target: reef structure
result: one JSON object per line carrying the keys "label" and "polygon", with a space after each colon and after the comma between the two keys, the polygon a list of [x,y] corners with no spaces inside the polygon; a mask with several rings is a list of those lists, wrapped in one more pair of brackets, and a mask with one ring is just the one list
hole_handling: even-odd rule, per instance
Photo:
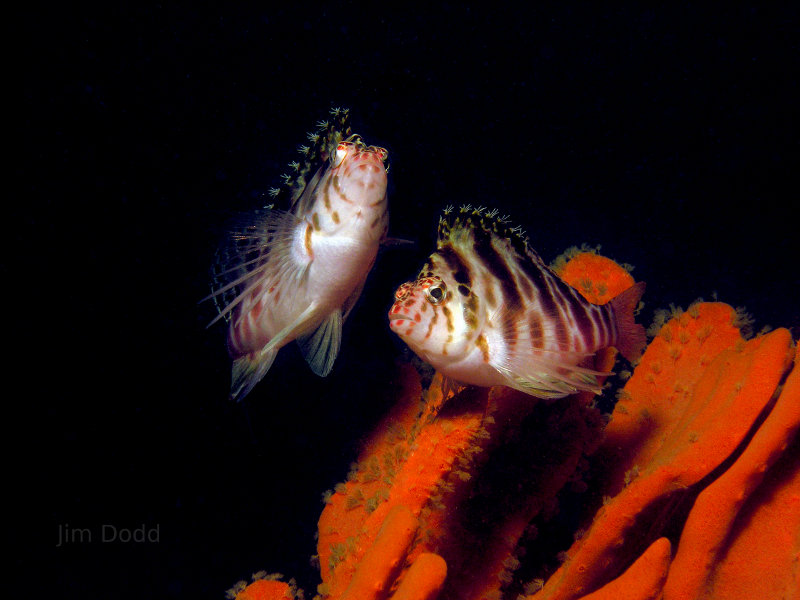
{"label": "reef structure", "polygon": [[[415,369],[403,364],[389,387],[395,405],[365,444],[347,479],[328,496],[319,523],[318,553],[321,581],[316,594],[322,600],[359,599],[593,599],[786,598],[800,594],[800,374],[797,349],[788,330],[782,328],[747,340],[742,334],[740,312],[714,301],[671,312],[621,390],[610,416],[601,413],[589,392],[547,404],[505,387],[444,392],[438,374],[425,390]],[[560,276],[594,303],[606,302],[635,283],[627,270],[596,253],[580,252],[556,267]],[[260,578],[231,590],[231,598],[258,600],[298,596],[293,585]],[[610,371],[616,359],[612,350],[597,356],[595,368]],[[560,528],[569,535],[554,536]]]}

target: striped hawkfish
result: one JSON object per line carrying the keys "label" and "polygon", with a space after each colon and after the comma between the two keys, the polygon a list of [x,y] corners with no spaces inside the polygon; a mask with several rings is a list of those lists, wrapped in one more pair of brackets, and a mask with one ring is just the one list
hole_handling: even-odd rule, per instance
{"label": "striped hawkfish", "polygon": [[513,227],[494,210],[464,206],[458,210],[446,209],[439,222],[437,249],[427,260],[415,281],[402,284],[395,293],[395,301],[389,312],[390,326],[418,356],[455,382],[480,386],[505,385],[540,398],[555,399],[583,390],[601,393],[597,376],[610,375],[587,367],[594,353],[611,345],[629,360],[636,360],[645,345],[645,330],[634,321],[634,313],[646,285],[640,281],[605,305],[592,304],[550,270],[530,245],[519,227]]}
{"label": "striped hawkfish", "polygon": [[240,400],[263,378],[270,368],[279,349],[296,339],[313,372],[324,377],[330,372],[340,347],[342,324],[360,295],[388,226],[386,149],[368,144],[350,130],[348,110],[333,109],[330,121],[319,123],[317,131],[308,135],[310,145],[299,147],[303,162],[294,162],[281,187],[270,191],[275,200],[289,205],[287,210],[280,210],[274,205],[237,219],[217,256],[212,297],[220,313],[211,324],[223,318],[229,323],[227,343],[233,361],[231,397]]}

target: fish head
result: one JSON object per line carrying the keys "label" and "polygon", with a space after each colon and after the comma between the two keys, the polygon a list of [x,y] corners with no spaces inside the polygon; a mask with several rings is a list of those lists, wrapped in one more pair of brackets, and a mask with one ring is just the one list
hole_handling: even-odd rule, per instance
{"label": "fish head", "polygon": [[347,201],[359,206],[372,206],[385,199],[387,180],[387,169],[388,151],[382,147],[374,146],[366,146],[358,135],[352,135],[345,140],[339,142],[330,157],[331,165],[331,175],[338,190]]}
{"label": "fish head", "polygon": [[466,287],[439,275],[429,274],[414,281],[402,284],[395,292],[395,301],[388,314],[391,329],[418,355],[436,368],[442,368],[448,364],[462,360],[474,349],[476,339],[480,332],[482,322],[479,299]]}

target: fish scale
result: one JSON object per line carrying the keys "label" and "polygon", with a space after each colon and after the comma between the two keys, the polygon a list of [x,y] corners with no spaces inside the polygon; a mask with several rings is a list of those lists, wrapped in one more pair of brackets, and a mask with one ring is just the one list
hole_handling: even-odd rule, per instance
{"label": "fish scale", "polygon": [[482,386],[507,385],[541,398],[557,398],[582,390],[600,391],[597,375],[605,375],[584,366],[597,350],[614,345],[627,357],[633,359],[642,350],[645,340],[644,329],[633,321],[633,312],[644,290],[644,283],[637,284],[607,305],[593,305],[550,270],[530,246],[522,230],[511,226],[507,218],[497,211],[465,205],[458,210],[447,208],[439,220],[437,249],[427,260],[416,281],[401,285],[395,295],[395,302],[389,312],[390,326],[420,357],[457,382]]}

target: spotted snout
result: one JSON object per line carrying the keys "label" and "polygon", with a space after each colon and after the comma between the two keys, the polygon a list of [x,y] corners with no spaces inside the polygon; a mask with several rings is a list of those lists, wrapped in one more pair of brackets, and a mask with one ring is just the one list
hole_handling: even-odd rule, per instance
{"label": "spotted snout", "polygon": [[391,329],[397,333],[407,335],[406,328],[413,327],[416,323],[420,322],[422,317],[420,309],[420,303],[424,301],[419,289],[413,282],[407,282],[398,287],[395,293],[395,300],[388,314]]}
{"label": "spotted snout", "polygon": [[352,193],[362,193],[369,192],[377,188],[385,188],[387,181],[387,175],[384,160],[387,152],[381,148],[373,151],[371,146],[368,150],[355,152],[353,156],[348,160],[345,173],[345,178]]}
{"label": "spotted snout", "polygon": [[410,337],[413,333],[416,325],[436,318],[433,306],[437,302],[431,301],[430,294],[432,289],[436,290],[441,284],[441,279],[437,277],[426,277],[413,282],[407,282],[398,287],[395,293],[395,301],[388,314],[391,329],[403,337]]}

